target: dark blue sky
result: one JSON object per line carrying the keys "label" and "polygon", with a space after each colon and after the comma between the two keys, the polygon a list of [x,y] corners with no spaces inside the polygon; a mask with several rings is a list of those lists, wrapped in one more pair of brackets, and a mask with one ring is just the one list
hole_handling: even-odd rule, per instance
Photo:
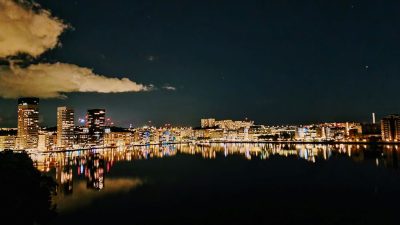
{"label": "dark blue sky", "polygon": [[[400,95],[398,89],[400,82],[400,1],[282,1],[221,1],[209,0],[190,1],[178,0],[172,1],[156,0],[70,1],[39,0],[42,6],[74,27],[61,36],[62,47],[46,52],[38,61],[44,62],[63,62],[91,68],[97,73],[117,77],[128,77],[136,82],[154,85],[160,89],[150,92],[114,94],[103,94],[85,93],[67,94],[69,98],[65,100],[41,100],[41,111],[43,124],[54,125],[57,105],[70,105],[76,109],[78,116],[83,116],[87,108],[104,107],[117,124],[127,126],[131,123],[139,126],[150,120],[155,124],[198,125],[200,117],[208,117],[242,119],[247,117],[261,124],[300,124],[324,121],[369,121],[371,112],[376,112],[378,118],[386,114],[400,112]],[[0,100],[0,126],[16,126],[16,100]],[[160,88],[167,84],[177,87],[177,91],[167,91]]]}

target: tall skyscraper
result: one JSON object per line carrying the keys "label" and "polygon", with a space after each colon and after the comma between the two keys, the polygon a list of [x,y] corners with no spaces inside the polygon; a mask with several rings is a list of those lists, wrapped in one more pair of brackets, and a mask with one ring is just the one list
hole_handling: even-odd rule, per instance
{"label": "tall skyscraper", "polygon": [[38,142],[39,120],[39,98],[19,98],[18,101],[18,121],[17,144],[17,148],[20,149],[37,148]]}
{"label": "tall skyscraper", "polygon": [[103,140],[105,124],[105,109],[91,109],[87,111],[86,120],[87,120],[86,125],[89,130],[89,141],[90,143],[99,144],[103,144]]}
{"label": "tall skyscraper", "polygon": [[57,146],[59,147],[63,147],[67,148],[72,146],[74,142],[74,110],[71,108],[67,107],[63,106],[65,107],[58,107],[57,110]]}
{"label": "tall skyscraper", "polygon": [[400,141],[400,116],[398,115],[390,115],[386,117],[385,117],[381,120],[381,124],[382,140],[385,141]]}

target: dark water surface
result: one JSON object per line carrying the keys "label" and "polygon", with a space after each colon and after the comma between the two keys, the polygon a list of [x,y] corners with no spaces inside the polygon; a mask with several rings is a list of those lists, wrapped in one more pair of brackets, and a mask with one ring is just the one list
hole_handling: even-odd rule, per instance
{"label": "dark water surface", "polygon": [[244,144],[216,144],[204,147],[189,145],[182,145],[137,147],[129,149],[111,149],[92,151],[81,151],[48,155],[38,157],[38,167],[55,178],[59,184],[58,194],[54,199],[59,214],[53,224],[246,224],[399,224],[400,176],[398,165],[399,151],[396,146],[328,145]]}

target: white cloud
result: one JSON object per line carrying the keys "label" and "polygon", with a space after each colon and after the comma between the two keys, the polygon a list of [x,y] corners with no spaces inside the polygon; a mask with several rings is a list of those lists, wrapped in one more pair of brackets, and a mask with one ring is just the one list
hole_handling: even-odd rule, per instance
{"label": "white cloud", "polygon": [[175,91],[176,89],[177,88],[170,85],[165,85],[164,84],[163,89],[171,91]]}
{"label": "white cloud", "polygon": [[7,67],[0,68],[0,96],[4,98],[16,98],[26,96],[31,96],[43,98],[60,98],[65,97],[63,93],[78,92],[90,92],[107,93],[130,92],[148,91],[153,89],[152,85],[145,85],[134,82],[126,78],[111,78],[96,74],[90,69],[81,67],[71,64],[60,63],[50,64],[45,63],[43,64],[34,64],[24,68],[14,65]]}
{"label": "white cloud", "polygon": [[18,4],[14,1],[10,0],[0,0],[0,58],[16,55],[20,53],[25,53],[35,57],[39,56],[47,50],[57,47],[59,35],[68,27],[60,20],[51,16],[50,12],[46,10],[40,9],[33,10],[32,6],[28,4]]}
{"label": "white cloud", "polygon": [[[7,98],[14,98],[31,96],[43,98],[63,98],[65,93],[78,92],[89,92],[108,93],[131,92],[147,91],[155,89],[152,85],[145,85],[134,82],[127,78],[112,78],[96,74],[90,69],[77,66],[72,64],[60,63],[51,64],[45,63],[34,64],[27,67],[21,67],[10,63],[10,66],[0,66],[0,97]],[[59,19],[52,16],[50,12],[44,9],[41,9],[39,4],[35,3],[31,3],[26,0],[0,0],[0,60],[23,53],[36,57],[41,55],[46,51],[55,47],[59,44],[59,36],[68,26]]]}

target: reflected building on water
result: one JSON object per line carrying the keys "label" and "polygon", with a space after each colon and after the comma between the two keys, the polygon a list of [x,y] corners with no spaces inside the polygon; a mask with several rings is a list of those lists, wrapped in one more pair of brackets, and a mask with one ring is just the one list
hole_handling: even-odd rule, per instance
{"label": "reflected building on water", "polygon": [[136,146],[127,147],[123,149],[119,148],[111,148],[52,153],[39,157],[35,161],[37,166],[43,171],[51,171],[55,169],[57,180],[60,186],[59,191],[66,195],[73,192],[74,179],[86,179],[87,189],[100,190],[106,189],[106,173],[111,171],[116,162],[122,161],[127,162],[139,160],[149,160],[153,158],[176,157],[180,155],[191,155],[194,157],[200,157],[211,160],[225,157],[238,156],[248,160],[267,160],[278,157],[283,158],[287,157],[296,158],[317,164],[323,161],[338,158],[344,158],[358,163],[362,163],[387,168],[398,169],[399,151],[398,146],[394,145],[386,145],[382,146],[366,145],[334,144],[330,145],[318,144],[251,144],[217,143],[219,144],[203,145],[186,144],[174,145],[158,145]]}
{"label": "reflected building on water", "polygon": [[57,192],[60,194],[69,195],[73,193],[73,169],[72,165],[66,164],[68,165],[60,165],[56,167],[56,178],[58,185]]}
{"label": "reflected building on water", "polygon": [[87,188],[95,189],[98,190],[102,190],[104,187],[105,182],[104,177],[104,171],[105,161],[102,155],[101,155],[97,153],[96,154],[90,155],[87,159],[85,175],[87,179]]}

